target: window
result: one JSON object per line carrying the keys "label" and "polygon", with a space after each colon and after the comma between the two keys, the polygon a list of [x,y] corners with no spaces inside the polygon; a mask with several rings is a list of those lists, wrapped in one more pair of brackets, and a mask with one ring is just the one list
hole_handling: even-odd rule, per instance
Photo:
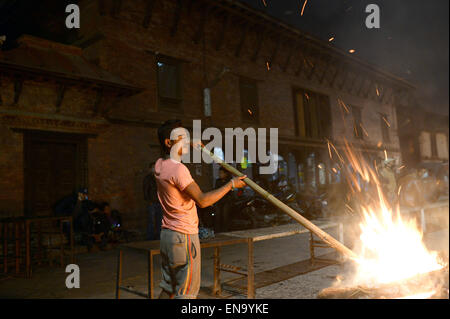
{"label": "window", "polygon": [[442,133],[436,133],[436,141],[437,153],[437,157],[440,159],[444,159],[448,160],[449,157],[448,150],[447,144],[448,146],[447,138],[446,134]]}
{"label": "window", "polygon": [[355,106],[351,106],[353,118],[353,124],[354,128],[353,129],[354,133],[354,137],[358,139],[363,139],[363,132],[362,113],[362,109],[359,107]]}
{"label": "window", "polygon": [[420,153],[422,158],[431,158],[432,156],[431,136],[430,132],[422,131],[419,137]]}
{"label": "window", "polygon": [[171,58],[162,56],[157,56],[157,73],[158,95],[158,101],[160,109],[173,110],[179,110],[181,107],[182,98],[181,91],[181,83],[180,76],[181,62]]}
{"label": "window", "polygon": [[389,134],[390,124],[388,120],[388,118],[386,114],[380,113],[381,130],[382,134],[382,138],[384,142],[390,142],[390,136]]}
{"label": "window", "polygon": [[296,105],[295,109],[296,119],[296,134],[303,138],[310,138],[319,139],[324,137],[331,138],[331,114],[328,96],[302,89],[301,89],[296,92]]}
{"label": "window", "polygon": [[241,77],[239,81],[240,93],[240,101],[242,117],[242,120],[246,122],[258,122],[259,113],[258,110],[258,94],[257,81]]}

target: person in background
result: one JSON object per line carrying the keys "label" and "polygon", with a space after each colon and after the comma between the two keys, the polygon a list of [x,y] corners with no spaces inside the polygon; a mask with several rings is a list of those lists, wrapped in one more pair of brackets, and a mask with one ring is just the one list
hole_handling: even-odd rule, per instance
{"label": "person in background", "polygon": [[[91,203],[88,199],[88,188],[82,188],[75,192],[65,197],[60,200],[54,205],[53,210],[54,216],[60,217],[65,216],[73,216],[73,229],[75,233],[84,233],[88,231],[88,226],[90,219],[88,211]],[[63,230],[66,235],[69,236],[70,230],[70,226],[67,221],[63,226]]]}
{"label": "person in background", "polygon": [[88,192],[87,188],[82,188],[78,190],[78,191],[66,196],[57,202],[55,204],[53,208],[54,215],[59,217],[64,216],[74,216],[79,214],[79,210],[88,199]]}
{"label": "person in background", "polygon": [[157,195],[157,187],[155,178],[154,174],[155,170],[155,162],[151,162],[149,166],[149,173],[144,179],[143,184],[144,198],[148,205],[148,213],[147,236],[147,240],[159,240],[160,238],[163,211]]}
{"label": "person in background", "polygon": [[[232,200],[232,193],[228,192],[221,200],[216,203],[216,209],[217,207],[216,216],[214,220],[214,227],[216,232],[224,232],[228,231],[230,220],[229,221],[230,216],[230,212]],[[230,173],[221,166],[219,169],[219,177],[216,181],[215,188],[219,188],[225,185],[230,181],[231,177]]]}
{"label": "person in background", "polygon": [[381,182],[383,186],[385,195],[389,202],[393,205],[397,199],[396,192],[397,188],[397,184],[395,172],[395,159],[387,159],[383,161],[383,165],[379,171]]}

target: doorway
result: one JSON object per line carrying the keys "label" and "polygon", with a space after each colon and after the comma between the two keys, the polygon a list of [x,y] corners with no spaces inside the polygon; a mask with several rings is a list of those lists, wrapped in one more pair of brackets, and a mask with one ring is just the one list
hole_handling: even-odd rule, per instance
{"label": "doorway", "polygon": [[25,191],[25,215],[30,217],[53,216],[52,206],[59,200],[75,191],[81,187],[87,187],[87,135],[50,132],[34,131],[26,131],[24,134],[24,167]]}

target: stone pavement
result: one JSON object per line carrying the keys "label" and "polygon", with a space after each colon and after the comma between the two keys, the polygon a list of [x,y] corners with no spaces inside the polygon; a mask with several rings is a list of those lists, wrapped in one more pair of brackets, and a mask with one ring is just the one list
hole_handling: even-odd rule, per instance
{"label": "stone pavement", "polygon": [[[117,256],[117,249],[106,251],[77,255],[77,263],[80,268],[80,289],[67,289],[64,282],[67,275],[63,268],[41,267],[34,270],[32,279],[8,277],[0,277],[0,298],[99,298],[106,299],[115,297],[115,287]],[[264,287],[256,290],[256,298],[314,298],[320,290],[330,286],[341,271],[341,266],[334,265],[300,276]],[[266,270],[285,265],[309,258],[309,234],[302,234],[289,237],[263,241],[255,243],[255,272]],[[124,252],[123,283],[145,292],[146,282],[146,258],[142,255],[138,255]],[[240,245],[223,247],[221,257],[223,263],[246,266],[247,248],[245,244]],[[213,249],[202,249],[202,287],[211,287],[213,283]],[[428,234],[425,238],[430,249],[448,252],[449,233],[447,229]],[[160,257],[155,256],[155,287],[158,287],[160,275],[159,269]],[[122,291],[121,298],[140,298]],[[222,280],[232,278],[232,274],[222,273]],[[332,250],[322,249],[320,253],[325,253]],[[334,230],[329,235],[337,236]],[[155,295],[160,294],[158,288]],[[233,298],[243,298],[241,295]]]}

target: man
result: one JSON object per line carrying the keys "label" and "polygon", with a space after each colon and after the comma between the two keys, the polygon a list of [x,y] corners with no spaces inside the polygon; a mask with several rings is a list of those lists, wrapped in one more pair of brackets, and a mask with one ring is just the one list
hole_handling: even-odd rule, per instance
{"label": "man", "polygon": [[162,208],[158,199],[157,194],[157,189],[155,177],[154,175],[155,171],[155,164],[153,161],[150,165],[150,173],[145,177],[143,182],[144,198],[150,206],[148,206],[149,212],[149,217],[147,231],[147,240],[160,240],[160,235],[162,220]]}
{"label": "man", "polygon": [[[216,217],[214,220],[214,227],[216,232],[224,232],[228,231],[229,224],[230,220],[229,220],[231,205],[232,197],[232,193],[227,193],[216,205],[217,211]],[[219,188],[223,186],[229,182],[231,177],[229,172],[222,167],[219,167],[219,178],[216,180],[215,187]]]}
{"label": "man", "polygon": [[88,191],[85,187],[78,190],[78,191],[66,196],[57,202],[54,206],[54,216],[72,216],[77,215],[78,211],[82,205],[82,203],[88,200]]}
{"label": "man", "polygon": [[242,188],[246,184],[241,180],[246,177],[235,177],[221,187],[207,193],[203,193],[185,165],[181,163],[181,157],[189,151],[189,142],[186,136],[186,130],[181,127],[180,121],[168,120],[158,130],[158,137],[165,156],[155,163],[155,174],[159,200],[163,209],[163,214],[160,249],[162,260],[162,280],[160,285],[163,290],[159,298],[195,299],[200,287],[201,253],[198,235],[198,218],[196,208],[196,204],[203,208],[214,204],[224,196],[233,188]]}
{"label": "man", "polygon": [[[54,216],[73,216],[73,228],[76,238],[82,237],[76,241],[89,242],[89,235],[91,232],[91,222],[90,211],[94,211],[95,207],[94,203],[88,200],[88,188],[80,188],[77,192],[65,197],[56,203],[54,207]],[[67,236],[69,236],[70,229],[68,223],[63,223],[63,229]]]}

